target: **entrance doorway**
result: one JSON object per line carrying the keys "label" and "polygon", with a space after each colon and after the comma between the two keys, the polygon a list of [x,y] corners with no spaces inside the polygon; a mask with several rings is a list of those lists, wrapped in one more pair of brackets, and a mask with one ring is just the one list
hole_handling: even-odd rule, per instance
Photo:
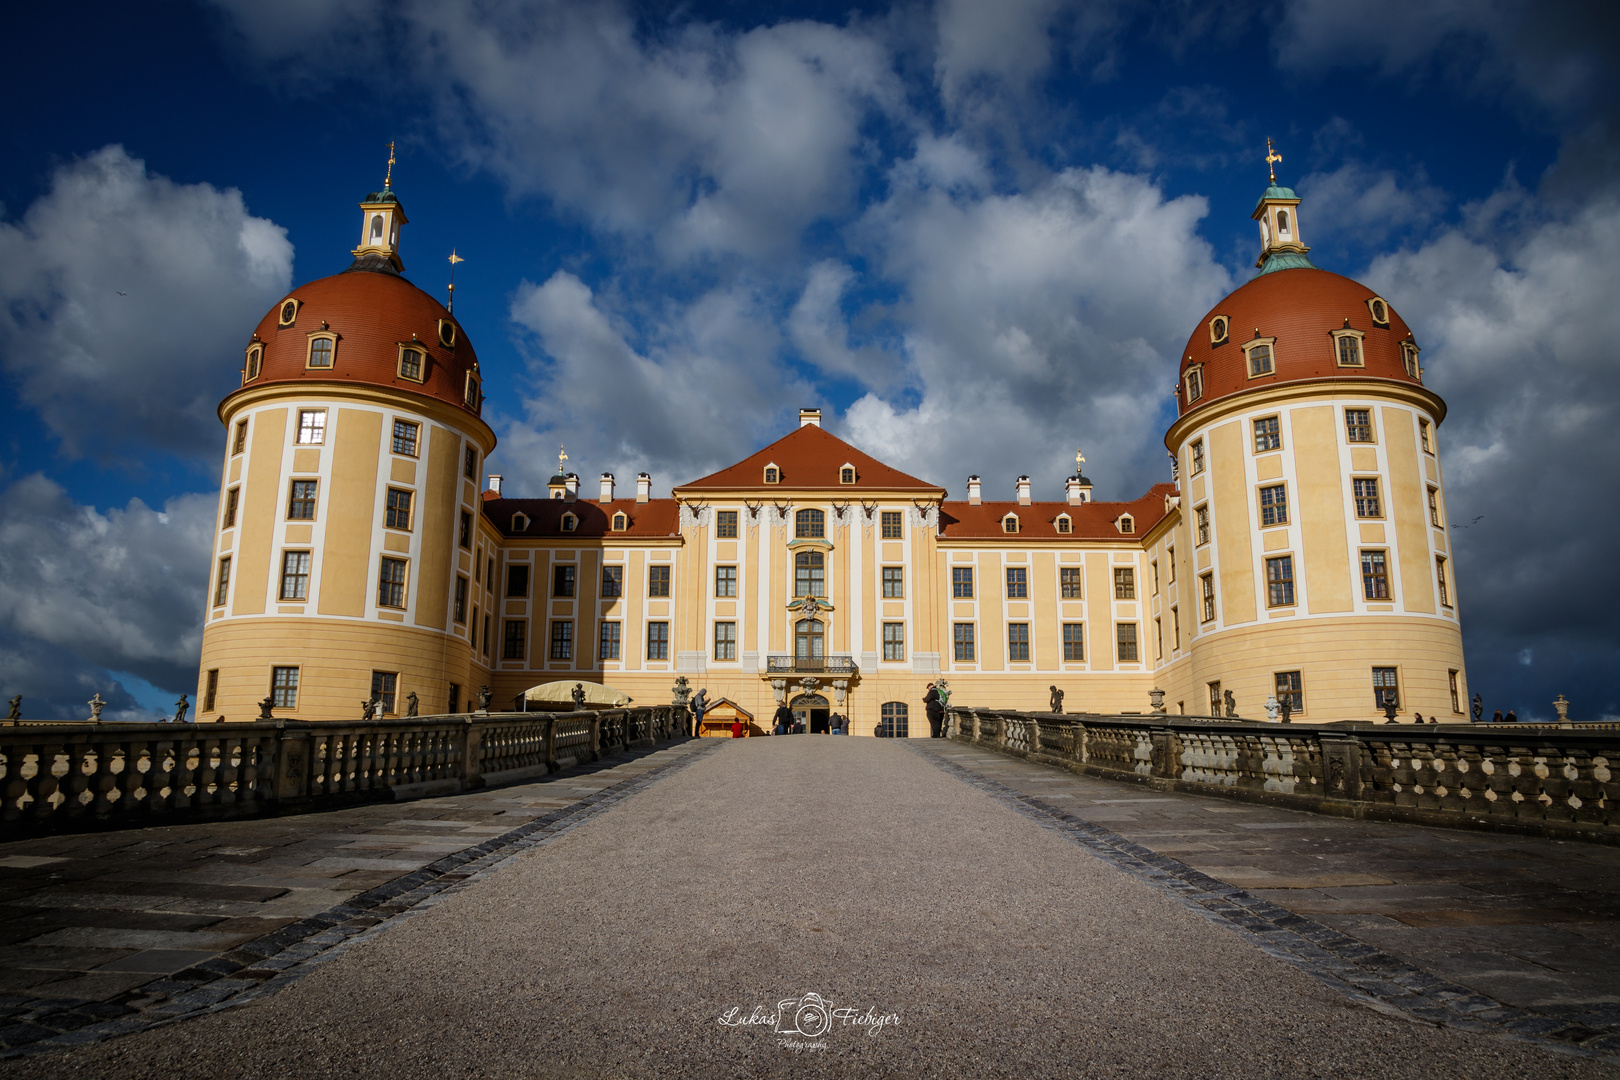
{"label": "entrance doorway", "polygon": [[808,733],[828,733],[829,729],[830,705],[826,698],[818,694],[804,694],[791,701],[791,707],[797,724],[802,724],[802,730]]}

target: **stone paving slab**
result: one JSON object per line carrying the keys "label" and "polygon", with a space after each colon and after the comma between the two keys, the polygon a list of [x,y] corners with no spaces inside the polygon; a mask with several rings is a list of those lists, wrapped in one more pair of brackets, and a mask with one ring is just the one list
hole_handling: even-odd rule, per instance
{"label": "stone paving slab", "polygon": [[[80,834],[38,838],[0,845],[0,942],[0,1008],[0,1050],[15,1050],[93,1026],[90,1019],[119,1020],[121,1031],[146,1013],[173,1015],[216,995],[230,973],[261,971],[236,989],[256,988],[282,970],[402,910],[394,899],[436,876],[445,886],[469,875],[423,872],[437,863],[468,864],[485,857],[508,836],[680,762],[707,747],[690,740],[653,752],[635,752],[533,782],[408,805],[379,804],[297,816],[161,827],[114,834]],[[396,857],[382,859],[326,854],[373,842]],[[309,951],[301,944],[342,923],[349,928]],[[559,788],[572,794],[561,800],[551,797]]]}

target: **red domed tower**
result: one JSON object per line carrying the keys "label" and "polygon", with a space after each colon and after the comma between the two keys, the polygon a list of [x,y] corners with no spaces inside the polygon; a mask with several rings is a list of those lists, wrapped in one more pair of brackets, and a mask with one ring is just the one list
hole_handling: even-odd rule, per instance
{"label": "red domed tower", "polygon": [[412,693],[424,714],[459,710],[488,675],[473,644],[494,598],[485,591],[488,550],[480,531],[480,467],[496,440],[481,414],[481,376],[475,352],[450,310],[404,278],[398,247],[404,209],[388,182],[362,200],[362,241],[348,270],[295,288],[260,321],[245,347],[240,386],[218,408],[227,433],[215,560],[210,583],[198,699],[198,720],[252,719],[268,695],[276,717],[359,720],[364,701],[380,699],[383,714],[405,714]]}
{"label": "red domed tower", "polygon": [[1164,441],[1180,467],[1181,515],[1175,554],[1174,622],[1180,646],[1160,678],[1189,713],[1221,712],[1225,692],[1232,691],[1244,716],[1260,716],[1262,702],[1274,695],[1310,722],[1381,719],[1386,701],[1402,716],[1463,720],[1467,701],[1456,587],[1451,568],[1437,436],[1446,406],[1423,382],[1415,336],[1385,298],[1357,282],[1313,266],[1301,238],[1298,196],[1273,178],[1252,214],[1263,242],[1255,277],[1209,310],[1192,333],[1181,360],[1177,418]]}

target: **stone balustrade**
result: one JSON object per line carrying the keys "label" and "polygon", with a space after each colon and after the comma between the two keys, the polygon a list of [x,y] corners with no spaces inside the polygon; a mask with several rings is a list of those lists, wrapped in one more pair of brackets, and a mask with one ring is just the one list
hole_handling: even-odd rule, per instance
{"label": "stone balustrade", "polygon": [[1611,771],[1611,762],[1620,761],[1620,729],[1613,726],[1288,724],[1148,715],[1041,714],[955,706],[948,711],[951,738],[1103,777],[1136,781],[1158,789],[1222,795],[1344,816],[1485,828],[1620,843],[1620,780]]}
{"label": "stone balustrade", "polygon": [[657,706],[591,712],[466,714],[343,723],[317,723],[275,720],[225,724],[95,723],[24,725],[0,728],[0,840],[61,829],[158,825],[205,819],[327,808],[363,801],[414,798],[460,792],[545,774],[631,747],[646,747],[688,733],[685,709]]}

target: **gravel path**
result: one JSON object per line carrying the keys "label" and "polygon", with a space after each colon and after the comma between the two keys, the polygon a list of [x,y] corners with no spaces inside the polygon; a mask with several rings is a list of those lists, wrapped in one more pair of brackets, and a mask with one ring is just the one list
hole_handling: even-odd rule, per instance
{"label": "gravel path", "polygon": [[[1615,1077],[1612,1066],[1497,1037],[1437,1028],[1373,1012],[1262,953],[1234,934],[960,781],[897,742],[805,737],[734,741],[578,827],[353,946],[287,989],[253,1003],[93,1046],[3,1063],[0,1075],[159,1077],[786,1076],[1137,1077]],[[876,1032],[838,1019],[823,1039],[789,1038],[764,1025],[723,1026],[719,1019],[735,1008],[743,1018],[813,991],[850,1017],[899,1018]]]}

